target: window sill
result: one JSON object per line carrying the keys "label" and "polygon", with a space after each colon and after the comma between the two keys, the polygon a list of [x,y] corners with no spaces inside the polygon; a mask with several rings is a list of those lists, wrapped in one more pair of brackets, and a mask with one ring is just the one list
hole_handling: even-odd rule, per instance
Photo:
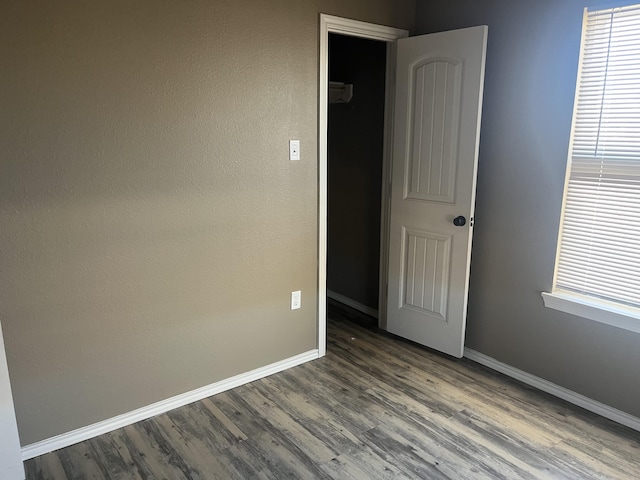
{"label": "window sill", "polygon": [[565,292],[556,292],[552,293],[542,292],[545,307],[554,309],[582,317],[633,332],[640,333],[640,311],[631,307],[625,307],[612,303],[589,298],[576,294]]}

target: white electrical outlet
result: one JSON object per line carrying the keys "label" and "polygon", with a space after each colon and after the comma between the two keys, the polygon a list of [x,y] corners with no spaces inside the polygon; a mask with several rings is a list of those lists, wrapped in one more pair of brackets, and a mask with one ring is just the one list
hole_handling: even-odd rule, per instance
{"label": "white electrical outlet", "polygon": [[291,161],[295,161],[300,160],[300,141],[298,140],[290,140],[290,159]]}
{"label": "white electrical outlet", "polygon": [[291,310],[300,309],[301,307],[301,291],[295,291],[291,292]]}

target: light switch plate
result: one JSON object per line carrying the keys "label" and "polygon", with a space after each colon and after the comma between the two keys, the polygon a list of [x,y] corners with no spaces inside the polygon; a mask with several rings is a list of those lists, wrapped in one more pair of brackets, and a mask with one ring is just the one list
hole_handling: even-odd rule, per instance
{"label": "light switch plate", "polygon": [[295,161],[300,160],[300,141],[298,140],[290,140],[290,146],[289,144],[290,150],[290,159],[291,161]]}
{"label": "light switch plate", "polygon": [[295,291],[291,292],[291,310],[300,309],[301,307],[301,291]]}

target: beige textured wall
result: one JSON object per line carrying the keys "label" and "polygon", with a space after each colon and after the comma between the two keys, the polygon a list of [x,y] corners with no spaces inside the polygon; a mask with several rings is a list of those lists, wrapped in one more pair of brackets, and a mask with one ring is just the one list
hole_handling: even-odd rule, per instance
{"label": "beige textured wall", "polygon": [[[22,445],[26,445],[285,358],[316,347],[317,206],[317,64],[319,11],[409,29],[413,18],[413,0],[283,0],[55,2],[3,1],[0,17],[0,309]],[[289,138],[300,138],[303,161],[291,164],[287,159]],[[289,312],[289,292],[302,289],[302,310]]]}
{"label": "beige textured wall", "polygon": [[[416,34],[484,24],[489,26],[484,102],[478,172],[477,202],[467,328],[467,346],[508,364],[640,418],[640,335],[544,307],[540,293],[551,289],[572,115],[580,44],[583,3],[572,0],[538,0],[534,1],[494,0],[418,0]],[[590,5],[609,5],[610,0],[586,0]]]}

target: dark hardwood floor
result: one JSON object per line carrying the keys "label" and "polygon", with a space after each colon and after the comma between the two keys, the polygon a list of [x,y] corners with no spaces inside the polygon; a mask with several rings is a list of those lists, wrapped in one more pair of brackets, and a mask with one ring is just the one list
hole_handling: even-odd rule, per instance
{"label": "dark hardwood floor", "polygon": [[328,353],[326,357],[81,443],[25,462],[28,479],[312,479],[568,479],[640,479],[640,434],[491,371],[468,360],[454,360],[367,327],[366,319],[331,302],[328,330]]}

